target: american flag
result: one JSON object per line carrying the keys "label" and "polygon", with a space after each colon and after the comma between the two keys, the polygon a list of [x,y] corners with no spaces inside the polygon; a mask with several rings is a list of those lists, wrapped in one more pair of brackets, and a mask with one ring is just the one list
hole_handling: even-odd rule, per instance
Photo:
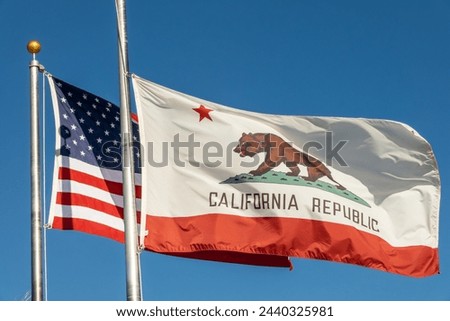
{"label": "american flag", "polygon": [[[122,184],[120,118],[119,107],[93,94],[51,76],[49,78],[55,117],[56,133],[56,153],[53,178],[52,199],[48,224],[51,228],[67,230],[76,230],[113,239],[124,243],[123,201]],[[139,135],[136,116],[132,119],[132,136],[135,143],[133,150],[135,161],[136,207],[140,209],[141,185],[141,178],[139,162]],[[137,216],[139,225],[140,215],[138,211]]]}

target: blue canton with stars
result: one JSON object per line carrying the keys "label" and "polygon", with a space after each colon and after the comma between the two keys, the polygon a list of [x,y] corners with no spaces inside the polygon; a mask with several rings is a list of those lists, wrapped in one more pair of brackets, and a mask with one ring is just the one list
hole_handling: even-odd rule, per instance
{"label": "blue canton with stars", "polygon": [[[58,133],[61,139],[60,148],[57,153],[61,155],[71,157],[95,166],[121,171],[121,159],[120,108],[113,104],[99,97],[56,78],[53,78],[56,85],[55,88],[57,94],[60,122]],[[135,172],[140,174],[141,170],[139,164],[140,155],[139,146],[139,138],[138,125],[132,121],[133,156],[134,155]]]}

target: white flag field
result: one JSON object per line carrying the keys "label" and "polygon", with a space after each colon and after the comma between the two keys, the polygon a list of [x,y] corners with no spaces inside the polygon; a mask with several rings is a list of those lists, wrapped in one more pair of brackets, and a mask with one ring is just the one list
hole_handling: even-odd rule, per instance
{"label": "white flag field", "polygon": [[438,244],[438,229],[440,194],[440,179],[436,161],[430,145],[414,129],[400,122],[357,118],[286,116],[264,114],[234,109],[177,92],[133,75],[133,82],[140,126],[142,177],[142,209],[141,228],[142,242],[147,249],[158,252],[179,253],[194,253],[198,251],[224,251],[318,259],[354,264],[409,276],[422,277],[439,273]]}

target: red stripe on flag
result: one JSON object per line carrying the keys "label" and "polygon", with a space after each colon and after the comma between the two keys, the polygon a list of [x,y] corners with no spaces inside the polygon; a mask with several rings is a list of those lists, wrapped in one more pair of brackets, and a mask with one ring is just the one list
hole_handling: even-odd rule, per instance
{"label": "red stripe on flag", "polygon": [[[80,206],[90,208],[109,215],[119,218],[123,219],[123,208],[85,195],[75,193],[63,192],[57,192],[56,204],[71,206]],[[137,218],[137,223],[140,224],[140,213],[138,210],[136,214]]]}
{"label": "red stripe on flag", "polygon": [[158,252],[158,253],[167,255],[193,259],[197,259],[230,263],[244,264],[251,265],[271,267],[284,267],[293,269],[292,264],[288,257],[284,256],[237,252],[235,251],[207,250],[209,251],[181,252]]}
{"label": "red stripe on flag", "polygon": [[62,192],[58,192],[57,195],[56,203],[61,205],[76,206],[81,206],[90,208],[107,214],[115,217],[123,219],[123,208],[119,207],[103,201],[83,195],[75,193]]}
{"label": "red stripe on flag", "polygon": [[398,247],[392,246],[382,239],[372,234],[360,231],[352,227],[341,224],[312,220],[274,217],[254,218],[223,214],[206,214],[198,216],[175,218],[147,216],[147,230],[151,232],[145,239],[145,248],[157,252],[175,252],[179,253],[216,250],[271,255],[275,255],[317,259],[354,264],[394,273],[417,277],[423,277],[439,273],[438,250],[425,246],[416,246]]}
{"label": "red stripe on flag", "polygon": [[[72,169],[64,167],[60,167],[58,177],[60,179],[67,180],[71,180],[98,188],[111,193],[118,195],[123,195],[122,183],[116,182],[111,181],[99,178],[95,176],[88,174]],[[141,186],[136,185],[135,188],[136,194],[136,198],[141,198]]]}
{"label": "red stripe on flag", "polygon": [[112,227],[95,222],[83,219],[55,216],[53,221],[52,228],[66,230],[74,230],[83,232],[104,237],[112,239],[122,243],[124,243],[124,232],[113,228]]}

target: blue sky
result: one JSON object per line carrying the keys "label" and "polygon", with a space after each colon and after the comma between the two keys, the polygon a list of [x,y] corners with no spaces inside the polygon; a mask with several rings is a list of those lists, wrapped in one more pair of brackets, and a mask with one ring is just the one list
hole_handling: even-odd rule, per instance
{"label": "blue sky", "polygon": [[[339,116],[392,119],[409,124],[430,142],[437,157],[442,183],[440,230],[441,275],[421,279],[409,278],[360,267],[316,260],[293,259],[294,271],[190,260],[143,252],[141,259],[144,299],[149,300],[450,300],[450,253],[448,184],[450,156],[448,126],[450,98],[450,3],[444,0],[310,1],[238,0],[226,1],[173,0],[129,1],[127,6],[130,70],[145,78],[186,93],[229,106],[261,112],[302,115]],[[29,85],[27,41],[39,39],[43,48],[37,59],[55,76],[114,102],[119,102],[115,1],[0,1],[0,15],[2,75],[1,98],[5,116],[0,118],[3,156],[0,161],[3,169],[0,207],[1,229],[0,300],[21,300],[30,289]],[[51,230],[47,233],[48,265],[48,299],[53,300],[126,300],[124,250],[123,245],[110,240],[76,232]],[[54,139],[51,107],[47,95],[47,183],[51,181]]]}

